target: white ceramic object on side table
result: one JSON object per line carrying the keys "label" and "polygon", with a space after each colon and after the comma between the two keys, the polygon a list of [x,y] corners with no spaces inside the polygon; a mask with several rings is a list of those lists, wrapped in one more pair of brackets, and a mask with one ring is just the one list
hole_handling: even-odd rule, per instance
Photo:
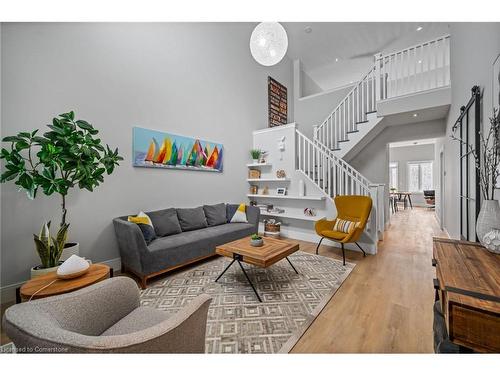
{"label": "white ceramic object on side table", "polygon": [[485,234],[483,238],[482,244],[491,252],[496,254],[500,254],[500,229],[496,228],[495,228]]}

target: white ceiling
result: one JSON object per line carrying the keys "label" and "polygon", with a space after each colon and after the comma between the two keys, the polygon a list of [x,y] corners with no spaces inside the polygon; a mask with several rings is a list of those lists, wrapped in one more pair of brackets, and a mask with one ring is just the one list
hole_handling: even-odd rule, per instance
{"label": "white ceiling", "polygon": [[[367,73],[373,61],[373,55],[380,52],[385,53],[399,50],[434,38],[449,33],[449,27],[447,23],[411,22],[385,23],[373,22],[341,23],[282,23],[288,33],[289,45],[287,55],[293,60],[298,59],[302,61],[303,69],[324,91],[347,85],[352,82],[358,81],[364,73]],[[309,33],[304,32],[307,27],[313,30]],[[420,31],[415,31],[420,25],[424,29]]]}

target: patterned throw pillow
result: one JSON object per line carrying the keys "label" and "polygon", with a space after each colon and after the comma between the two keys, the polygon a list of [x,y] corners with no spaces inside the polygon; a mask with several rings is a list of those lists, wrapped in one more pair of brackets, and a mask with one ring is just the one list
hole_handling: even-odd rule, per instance
{"label": "patterned throw pillow", "polygon": [[146,243],[148,245],[155,239],[157,238],[151,219],[144,212],[140,212],[137,216],[128,216],[128,221],[137,224],[141,230]]}
{"label": "patterned throw pillow", "polygon": [[345,220],[341,219],[337,219],[334,226],[333,230],[338,232],[347,233],[351,233],[356,227],[358,223],[354,221]]}
{"label": "patterned throw pillow", "polygon": [[[227,206],[228,212],[229,223],[248,223],[246,212],[246,206],[244,203],[239,205],[236,207],[236,205],[229,205]],[[233,208],[236,208],[234,211],[233,213]]]}

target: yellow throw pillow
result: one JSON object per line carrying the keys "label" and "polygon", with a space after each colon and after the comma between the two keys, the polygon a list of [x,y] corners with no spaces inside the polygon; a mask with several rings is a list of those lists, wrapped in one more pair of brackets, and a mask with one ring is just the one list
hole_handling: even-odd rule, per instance
{"label": "yellow throw pillow", "polygon": [[334,226],[333,230],[338,232],[347,233],[351,233],[356,227],[358,223],[354,221],[345,220],[341,219],[337,219]]}
{"label": "yellow throw pillow", "polygon": [[128,216],[128,221],[131,222],[138,224],[144,224],[146,225],[153,226],[151,220],[148,215],[143,212],[141,212],[136,216]]}

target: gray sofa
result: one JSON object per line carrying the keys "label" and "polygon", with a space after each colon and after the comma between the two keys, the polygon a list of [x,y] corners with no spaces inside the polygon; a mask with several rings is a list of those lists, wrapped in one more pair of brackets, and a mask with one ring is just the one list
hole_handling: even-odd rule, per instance
{"label": "gray sofa", "polygon": [[69,293],[14,305],[6,310],[3,319],[3,326],[7,335],[11,338],[19,353],[204,353],[207,315],[211,300],[210,296],[202,294],[194,299],[175,314],[170,315],[162,311],[140,305],[139,290],[135,281],[127,277],[115,277],[76,291]]}
{"label": "gray sofa", "polygon": [[139,226],[127,220],[128,216],[124,216],[113,219],[113,222],[121,256],[122,271],[133,273],[141,279],[141,288],[146,288],[147,280],[160,274],[214,255],[215,255],[215,247],[258,232],[258,227],[260,212],[258,208],[246,205],[246,211],[248,223],[228,223],[231,210],[239,205],[222,204],[198,207],[193,209],[168,209],[150,212],[146,212],[153,223],[157,238],[147,244]]}

